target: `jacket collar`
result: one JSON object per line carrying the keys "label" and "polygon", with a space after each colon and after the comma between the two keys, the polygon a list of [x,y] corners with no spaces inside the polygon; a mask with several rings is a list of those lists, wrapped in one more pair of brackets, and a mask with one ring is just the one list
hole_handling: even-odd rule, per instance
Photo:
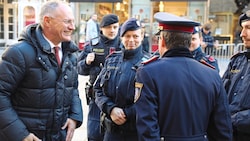
{"label": "jacket collar", "polygon": [[184,47],[180,47],[172,49],[171,49],[164,53],[165,54],[161,57],[186,57],[193,58],[193,57],[188,48]]}
{"label": "jacket collar", "polygon": [[[27,26],[21,34],[19,41],[20,40],[24,40],[28,42],[34,46],[41,49],[43,51],[47,53],[51,53],[51,48],[49,43],[43,36],[42,32],[42,28],[40,24],[32,24],[28,26]],[[71,41],[69,42],[62,42],[62,48],[63,52],[64,52],[68,51],[72,53],[78,50],[78,47]]]}

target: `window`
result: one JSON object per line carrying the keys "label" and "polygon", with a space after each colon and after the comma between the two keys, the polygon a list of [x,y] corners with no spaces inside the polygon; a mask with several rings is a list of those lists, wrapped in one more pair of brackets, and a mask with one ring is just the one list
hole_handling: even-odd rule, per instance
{"label": "window", "polygon": [[4,15],[3,10],[4,12],[3,5],[4,4],[0,4],[0,39],[4,39]]}

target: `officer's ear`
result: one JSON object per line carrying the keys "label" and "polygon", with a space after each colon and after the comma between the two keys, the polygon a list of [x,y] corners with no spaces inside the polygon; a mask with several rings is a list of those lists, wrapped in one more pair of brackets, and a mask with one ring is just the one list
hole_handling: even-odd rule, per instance
{"label": "officer's ear", "polygon": [[159,46],[162,47],[166,47],[165,39],[162,33],[159,35],[159,40],[158,38],[159,42]]}

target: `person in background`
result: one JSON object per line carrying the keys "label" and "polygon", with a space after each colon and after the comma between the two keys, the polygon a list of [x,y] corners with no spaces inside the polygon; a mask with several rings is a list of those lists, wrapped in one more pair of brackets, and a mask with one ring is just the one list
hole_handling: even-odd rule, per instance
{"label": "person in background", "polygon": [[106,61],[102,70],[95,83],[94,87],[96,94],[96,102],[98,106],[102,111],[101,124],[103,128],[104,134],[104,141],[137,141],[138,139],[135,123],[135,118],[134,99],[134,95],[135,91],[134,86],[135,73],[141,62],[145,59],[149,58],[147,54],[143,54],[141,43],[143,39],[142,35],[143,35],[140,22],[134,18],[129,18],[122,26],[120,32],[121,42],[123,46],[124,50],[114,52],[107,57]]}
{"label": "person in background", "polygon": [[146,28],[145,23],[141,22],[143,33],[143,39],[142,43],[143,51],[147,52],[148,54],[149,52],[149,36],[147,32],[146,34]]}
{"label": "person in background", "polygon": [[89,81],[86,86],[85,91],[87,102],[88,105],[89,103],[89,110],[87,124],[87,132],[88,140],[91,141],[102,141],[103,139],[103,134],[100,133],[100,111],[95,102],[95,98],[93,88],[93,84],[95,81],[104,64],[106,56],[116,50],[119,50],[120,44],[120,39],[118,35],[119,25],[119,20],[117,15],[113,14],[108,14],[103,17],[101,22],[100,25],[101,28],[100,37],[93,39],[99,41],[95,44],[93,44],[92,40],[87,44],[86,45],[83,52],[82,52],[78,58],[78,64],[77,68],[80,75],[85,75],[85,76],[89,75]]}
{"label": "person in background", "polygon": [[227,68],[223,76],[222,77],[223,83],[228,95],[229,105],[231,113],[231,117],[233,128],[233,137],[234,141],[249,141],[250,139],[250,119],[249,121],[250,113],[250,84],[249,80],[250,76],[249,70],[250,72],[250,62],[249,64],[250,58],[250,9],[243,14],[239,17],[239,24],[242,28],[241,33],[240,35],[243,41],[246,50],[242,52],[240,52],[232,56]]}
{"label": "person in background", "polygon": [[74,134],[75,129],[82,124],[83,116],[81,101],[79,97],[78,88],[78,76],[76,68],[77,63],[77,59],[74,53],[79,49],[71,40],[72,33],[75,30],[74,17],[72,10],[68,3],[60,1],[48,1],[42,6],[40,16],[40,23],[36,24],[32,24],[26,27],[21,34],[18,43],[10,46],[4,53],[0,62],[0,136],[0,141],[71,141]]}
{"label": "person in background", "polygon": [[215,50],[213,49],[218,47],[218,43],[215,42],[213,36],[211,34],[211,29],[212,27],[210,23],[207,23],[203,25],[201,30],[203,42],[201,42],[201,46],[204,50],[206,54],[212,55],[214,51]]}
{"label": "person in background", "polygon": [[159,51],[161,58],[157,59],[154,58],[144,63],[144,65],[137,70],[135,86],[136,88],[135,98],[136,124],[139,140],[140,141],[209,141],[232,141],[232,129],[230,115],[226,93],[219,75],[217,72],[193,59],[189,49],[191,42],[191,37],[194,27],[199,25],[199,23],[169,13],[159,12],[154,15],[154,17],[159,23]]}
{"label": "person in background", "polygon": [[94,38],[98,37],[99,33],[99,26],[97,22],[97,16],[98,18],[97,14],[93,14],[89,20],[87,21],[86,30],[86,41],[88,41]]}
{"label": "person in background", "polygon": [[219,73],[219,68],[217,60],[212,56],[211,55],[207,55],[207,54],[203,52],[201,45],[202,40],[202,36],[200,30],[200,29],[197,25],[194,29],[193,34],[192,32],[192,37],[191,44],[189,50],[190,50],[192,55],[193,55],[194,59],[202,63],[203,64],[208,66],[218,71]]}

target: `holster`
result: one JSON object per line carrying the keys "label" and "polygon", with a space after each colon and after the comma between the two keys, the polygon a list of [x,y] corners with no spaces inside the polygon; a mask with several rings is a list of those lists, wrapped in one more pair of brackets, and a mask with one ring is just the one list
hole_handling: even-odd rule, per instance
{"label": "holster", "polygon": [[85,88],[85,92],[87,105],[89,105],[90,102],[93,98],[94,100],[94,94],[93,85],[92,85],[87,82]]}

